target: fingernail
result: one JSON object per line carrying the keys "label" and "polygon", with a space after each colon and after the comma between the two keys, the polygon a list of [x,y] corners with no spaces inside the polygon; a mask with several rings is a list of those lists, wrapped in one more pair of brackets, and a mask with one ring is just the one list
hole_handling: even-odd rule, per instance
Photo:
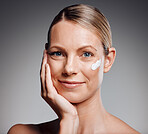
{"label": "fingernail", "polygon": [[46,63],[45,67],[46,65],[46,68],[48,68],[48,64]]}

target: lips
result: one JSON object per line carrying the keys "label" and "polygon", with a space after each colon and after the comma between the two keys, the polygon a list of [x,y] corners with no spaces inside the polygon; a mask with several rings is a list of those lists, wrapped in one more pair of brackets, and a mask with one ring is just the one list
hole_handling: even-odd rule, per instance
{"label": "lips", "polygon": [[82,86],[85,82],[72,81],[58,80],[60,83],[62,87],[70,89],[76,88]]}

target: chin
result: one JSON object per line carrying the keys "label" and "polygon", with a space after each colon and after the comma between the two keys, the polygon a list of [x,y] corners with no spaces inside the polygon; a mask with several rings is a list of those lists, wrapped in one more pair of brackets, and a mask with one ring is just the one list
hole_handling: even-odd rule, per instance
{"label": "chin", "polygon": [[75,93],[72,92],[68,93],[58,93],[71,103],[80,103],[86,100],[87,98],[88,97],[79,93]]}

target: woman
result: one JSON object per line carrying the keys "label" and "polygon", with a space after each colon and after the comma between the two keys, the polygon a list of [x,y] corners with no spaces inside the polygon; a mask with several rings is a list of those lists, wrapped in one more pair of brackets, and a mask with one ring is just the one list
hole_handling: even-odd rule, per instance
{"label": "woman", "polygon": [[19,124],[14,126],[9,130],[8,134],[57,134],[55,133],[64,134],[127,134],[140,134],[138,132],[116,117],[108,113],[103,107],[100,94],[101,86],[103,79],[103,74],[109,71],[115,59],[116,51],[114,47],[112,47],[111,30],[108,22],[104,15],[97,9],[93,7],[86,5],[81,4],[79,5],[73,5],[65,8],[56,16],[51,25],[49,29],[48,36],[48,42],[45,46],[44,54],[42,62],[40,75],[41,77],[41,95],[43,98],[52,108],[55,111],[59,118],[53,121],[35,125],[25,125]]}

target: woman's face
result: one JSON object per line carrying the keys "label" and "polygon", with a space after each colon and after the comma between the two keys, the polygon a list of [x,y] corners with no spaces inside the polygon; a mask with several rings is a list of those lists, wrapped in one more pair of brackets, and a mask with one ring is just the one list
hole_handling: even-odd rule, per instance
{"label": "woman's face", "polygon": [[[93,96],[100,87],[103,79],[103,75],[104,57],[103,48],[101,42],[95,34],[75,23],[67,21],[61,21],[53,26],[51,32],[51,38],[50,47],[48,50],[48,63],[50,66],[51,72],[51,76],[53,83],[53,84],[60,95],[64,96],[69,102],[74,103],[79,103],[88,99]],[[91,68],[92,64],[97,63],[95,62],[100,59],[101,59],[101,65],[96,70],[92,70]]]}

